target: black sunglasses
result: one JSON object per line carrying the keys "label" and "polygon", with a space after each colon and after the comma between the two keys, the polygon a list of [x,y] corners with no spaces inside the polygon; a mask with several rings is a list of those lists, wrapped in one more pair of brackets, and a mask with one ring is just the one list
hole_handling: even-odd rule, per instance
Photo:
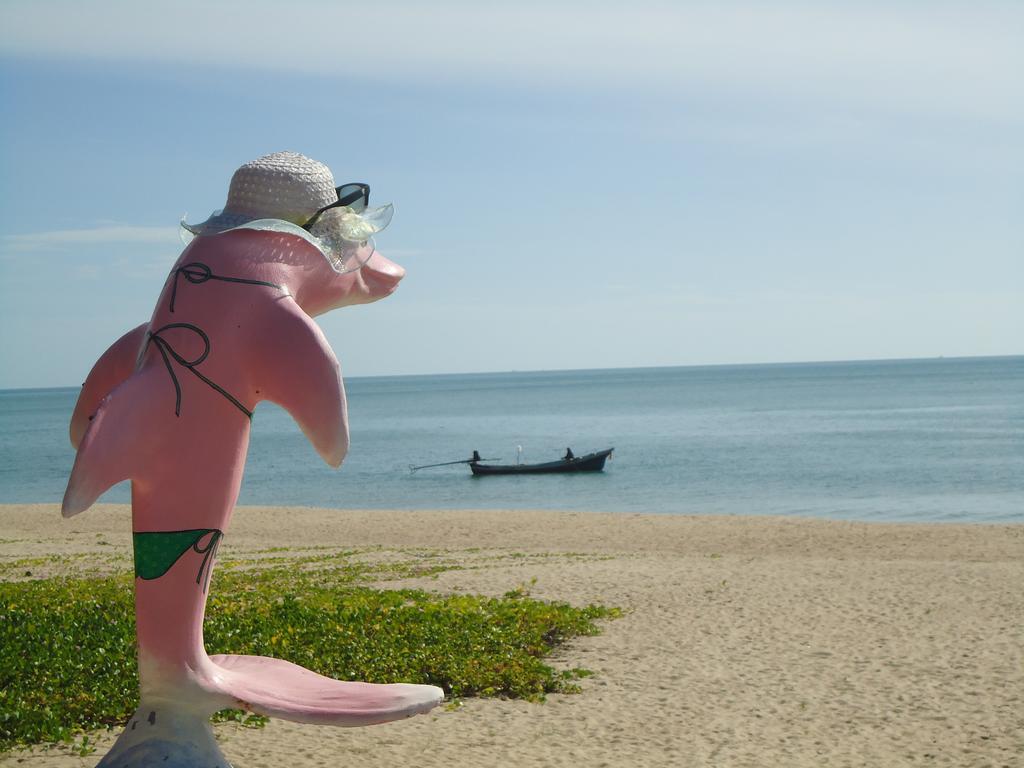
{"label": "black sunglasses", "polygon": [[325,211],[337,207],[350,207],[354,212],[359,213],[364,212],[368,204],[370,189],[369,185],[364,183],[349,183],[336,188],[338,200],[316,211],[311,218],[303,224],[302,228],[308,231]]}

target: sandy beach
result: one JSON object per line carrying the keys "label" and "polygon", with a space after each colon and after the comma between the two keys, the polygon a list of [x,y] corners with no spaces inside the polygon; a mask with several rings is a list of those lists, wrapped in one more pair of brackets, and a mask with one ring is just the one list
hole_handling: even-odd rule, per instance
{"label": "sandy beach", "polygon": [[[280,546],[297,555],[310,548],[352,550],[369,559],[418,559],[459,565],[432,577],[390,581],[380,586],[498,595],[522,586],[535,598],[621,607],[623,617],[602,623],[603,634],[575,640],[558,651],[554,664],[593,670],[580,694],[550,696],[545,704],[479,698],[401,723],[357,729],[334,729],[273,721],[261,731],[218,725],[224,751],[237,768],[343,765],[504,766],[1024,766],[1024,526],[860,523],[789,518],[677,516],[525,511],[367,511],[250,507],[238,509],[219,553],[223,559]],[[56,505],[0,505],[0,562],[36,557],[93,554],[108,560],[131,557],[129,508],[103,504],[71,520],[63,520]],[[0,765],[63,768],[95,765],[117,734],[101,733],[97,752],[82,759],[59,748],[4,753]],[[34,565],[36,577],[64,566]]]}

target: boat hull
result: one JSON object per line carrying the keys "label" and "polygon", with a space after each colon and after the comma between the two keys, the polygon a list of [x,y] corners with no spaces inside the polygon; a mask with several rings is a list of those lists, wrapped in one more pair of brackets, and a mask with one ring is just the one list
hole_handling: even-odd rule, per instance
{"label": "boat hull", "polygon": [[598,472],[604,469],[605,461],[611,455],[613,448],[570,459],[561,459],[556,461],[533,464],[501,465],[487,465],[474,462],[469,463],[474,476],[496,475],[541,474],[587,472]]}

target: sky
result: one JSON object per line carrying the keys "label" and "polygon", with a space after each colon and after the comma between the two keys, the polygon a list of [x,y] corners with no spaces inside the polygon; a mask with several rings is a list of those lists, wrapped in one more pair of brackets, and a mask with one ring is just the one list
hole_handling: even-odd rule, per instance
{"label": "sky", "polygon": [[1021,354],[1024,340],[1024,2],[515,2],[153,2],[0,0],[0,388],[78,385],[101,352],[125,331],[146,320],[179,250],[178,220],[200,221],[224,204],[231,173],[246,161],[281,149],[301,152],[329,164],[338,182],[367,181],[375,204],[394,202],[395,220],[377,239],[378,249],[409,270],[396,295],[373,305],[343,309],[318,318],[347,376]]}

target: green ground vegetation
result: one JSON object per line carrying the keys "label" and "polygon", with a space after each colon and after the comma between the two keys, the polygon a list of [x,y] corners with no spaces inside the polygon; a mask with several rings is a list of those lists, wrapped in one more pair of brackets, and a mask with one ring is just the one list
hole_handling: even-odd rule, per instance
{"label": "green ground vegetation", "polygon": [[[582,608],[531,599],[526,589],[513,590],[500,598],[440,594],[410,589],[371,589],[364,582],[430,574],[458,566],[394,562],[378,565],[318,557],[315,562],[244,563],[223,569],[214,577],[205,626],[207,652],[266,655],[284,658],[337,679],[435,684],[443,688],[451,700],[472,696],[503,696],[539,700],[548,693],[577,691],[574,681],[587,674],[584,669],[555,670],[543,658],[570,637],[597,633],[595,620],[618,615],[616,610],[593,605]],[[72,741],[80,733],[125,722],[138,703],[132,580],[129,576],[101,574],[63,574],[51,578],[0,582],[0,751],[21,745]],[[224,711],[219,719],[245,719],[241,712]],[[10,570],[25,573],[27,564],[18,563]]]}

